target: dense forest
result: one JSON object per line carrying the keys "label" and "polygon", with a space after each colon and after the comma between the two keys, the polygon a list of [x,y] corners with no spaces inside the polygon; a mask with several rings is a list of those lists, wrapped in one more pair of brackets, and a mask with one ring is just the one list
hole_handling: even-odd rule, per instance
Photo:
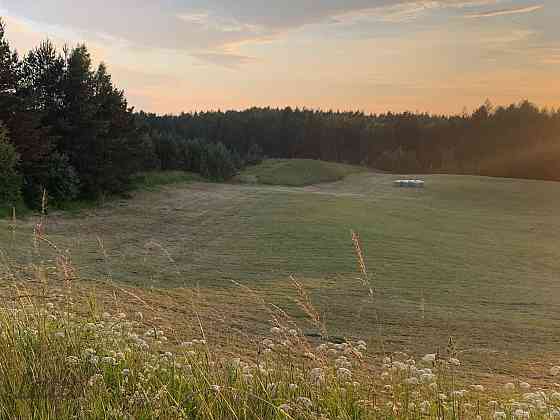
{"label": "dense forest", "polygon": [[405,113],[369,115],[359,112],[331,112],[287,108],[283,109],[255,108],[242,111],[206,112],[166,116],[136,112],[127,103],[124,92],[115,87],[105,64],[94,67],[85,44],[59,51],[47,40],[21,58],[6,40],[4,26],[0,20],[0,210],[23,204],[37,209],[45,195],[53,206],[76,199],[93,199],[129,190],[134,173],[150,170],[182,170],[196,172],[212,180],[225,180],[235,175],[243,166],[259,162],[263,157],[320,159],[358,164],[395,172],[445,172],[560,180],[560,110],[541,110],[527,101],[506,107],[494,107],[488,102],[470,114],[451,116]]}
{"label": "dense forest", "polygon": [[560,180],[560,111],[541,110],[527,101],[505,107],[493,107],[488,101],[472,113],[456,116],[443,116],[408,113],[390,113],[378,115],[368,115],[358,112],[330,112],[287,108],[283,109],[255,108],[243,111],[207,112],[169,116],[140,113],[136,116],[140,123],[165,138],[165,142],[171,143],[190,138],[203,138],[213,142],[219,142],[243,155],[261,155],[283,158],[307,158],[358,164],[394,172],[443,172],[512,177]]}

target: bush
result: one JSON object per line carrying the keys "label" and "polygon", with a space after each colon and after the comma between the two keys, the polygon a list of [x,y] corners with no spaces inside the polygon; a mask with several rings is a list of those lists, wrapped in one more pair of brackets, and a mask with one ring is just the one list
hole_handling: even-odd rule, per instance
{"label": "bush", "polygon": [[10,208],[17,205],[21,198],[21,192],[22,180],[16,169],[18,162],[18,156],[13,145],[8,142],[8,135],[7,130],[0,122],[0,209]]}
{"label": "bush", "polygon": [[184,170],[198,173],[207,178],[217,181],[223,181],[232,178],[236,173],[241,164],[241,160],[239,156],[229,150],[221,143],[213,143],[200,139],[195,139],[184,142],[180,147]]}
{"label": "bush", "polygon": [[62,204],[76,199],[80,192],[79,187],[80,183],[77,173],[71,164],[67,156],[58,152],[52,152],[42,164],[46,167],[40,172],[40,176],[36,175],[24,176],[23,195],[27,206],[33,209],[39,209],[42,205],[43,192],[46,190],[49,205],[57,207]]}
{"label": "bush", "polygon": [[77,198],[79,193],[79,186],[80,182],[77,174],[66,155],[56,152],[49,157],[48,164],[48,178],[46,188],[49,198],[56,203],[60,203],[73,200]]}

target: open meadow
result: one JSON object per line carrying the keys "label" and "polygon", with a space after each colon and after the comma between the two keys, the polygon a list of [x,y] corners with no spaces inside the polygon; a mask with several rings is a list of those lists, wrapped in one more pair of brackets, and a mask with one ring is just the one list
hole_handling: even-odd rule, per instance
{"label": "open meadow", "polygon": [[[547,380],[546,373],[560,355],[558,340],[560,317],[560,184],[553,182],[447,175],[424,175],[425,189],[395,188],[391,183],[400,176],[370,172],[357,167],[335,178],[339,181],[302,186],[275,185],[270,166],[283,165],[283,161],[265,163],[266,185],[259,182],[259,167],[253,168],[240,179],[252,178],[250,183],[181,182],[136,193],[132,199],[114,201],[75,213],[49,213],[44,230],[51,244],[33,242],[33,228],[40,216],[0,221],[0,238],[4,275],[30,273],[23,268],[64,255],[77,271],[75,290],[97,293],[109,304],[135,311],[150,305],[170,327],[188,336],[187,324],[196,318],[227,348],[230,331],[250,335],[268,334],[269,319],[260,299],[284,309],[297,320],[303,332],[313,336],[319,332],[293,300],[298,296],[290,275],[305,288],[332,337],[368,340],[369,349],[379,354],[400,350],[420,355],[445,348],[451,336],[465,361],[477,374]],[[359,234],[374,297],[359,274],[351,230]],[[294,184],[294,172],[299,169],[291,163],[288,174],[280,172],[278,184]],[[124,299],[112,302],[115,289]]]}

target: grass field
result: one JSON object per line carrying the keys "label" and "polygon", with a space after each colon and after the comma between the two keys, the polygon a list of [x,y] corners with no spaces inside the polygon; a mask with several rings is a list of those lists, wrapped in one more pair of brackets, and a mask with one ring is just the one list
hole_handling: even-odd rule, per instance
{"label": "grass field", "polygon": [[[233,282],[249,286],[263,298],[304,319],[292,299],[296,296],[288,276],[293,275],[304,285],[324,317],[331,334],[369,339],[371,349],[428,352],[444,348],[450,335],[463,351],[461,358],[481,372],[540,377],[545,367],[560,357],[558,342],[560,323],[560,183],[443,175],[425,176],[425,190],[393,188],[392,181],[399,176],[357,171],[339,181],[297,188],[282,185],[191,183],[180,183],[150,191],[138,192],[134,199],[110,202],[99,208],[82,211],[79,215],[50,214],[46,228],[50,239],[62,250],[69,250],[73,262],[85,280],[106,279],[136,288],[143,298],[150,299],[144,291],[151,288],[165,298],[151,298],[153,304],[162,304],[169,320],[181,322],[194,290],[219,307],[221,324],[250,333],[265,331],[268,327],[266,316],[252,296]],[[25,264],[54,257],[43,245],[39,251],[31,242],[34,218],[27,218],[13,232],[8,221],[0,222],[0,243],[7,262]],[[375,293],[373,303],[359,278],[350,233],[352,229],[360,233]],[[259,169],[268,174],[269,163],[248,171],[264,183],[287,184],[294,171],[262,180]]]}
{"label": "grass field", "polygon": [[239,178],[242,181],[270,185],[281,185],[299,187],[329,182],[338,181],[351,174],[363,172],[364,168],[350,165],[306,159],[270,159],[256,166],[250,167],[243,172]]}

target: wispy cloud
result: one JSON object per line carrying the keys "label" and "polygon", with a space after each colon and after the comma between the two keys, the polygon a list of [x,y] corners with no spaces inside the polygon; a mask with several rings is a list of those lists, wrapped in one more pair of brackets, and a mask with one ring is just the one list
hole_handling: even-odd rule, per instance
{"label": "wispy cloud", "polygon": [[465,14],[465,18],[481,18],[501,16],[518,14],[522,14],[531,13],[544,8],[544,5],[536,5],[534,6],[522,7],[518,8],[514,8],[495,10],[466,15]]}
{"label": "wispy cloud", "polygon": [[256,61],[253,57],[251,57],[231,52],[217,51],[204,51],[202,52],[198,52],[190,54],[196,58],[203,61],[208,62],[224,67],[232,69],[239,67],[241,65]]}

